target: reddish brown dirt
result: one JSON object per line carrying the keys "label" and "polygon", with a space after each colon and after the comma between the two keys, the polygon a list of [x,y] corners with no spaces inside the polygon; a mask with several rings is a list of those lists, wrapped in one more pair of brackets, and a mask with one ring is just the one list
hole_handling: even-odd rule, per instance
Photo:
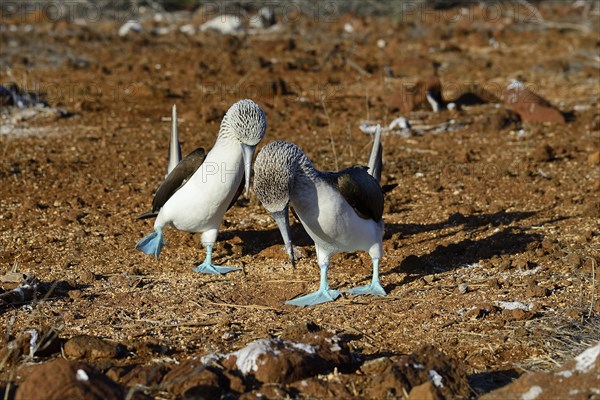
{"label": "reddish brown dirt", "polygon": [[[213,33],[116,36],[119,22],[105,21],[81,25],[62,21],[51,23],[32,17],[33,31],[25,32],[25,21],[11,20],[18,29],[1,31],[1,80],[46,93],[50,105],[73,113],[68,119],[49,116],[14,122],[2,120],[7,133],[0,136],[0,272],[16,269],[41,279],[45,299],[24,305],[0,306],[7,342],[36,327],[54,327],[63,339],[85,334],[104,338],[121,348],[91,363],[119,381],[118,368],[166,364],[168,368],[193,356],[234,351],[259,338],[290,338],[309,322],[342,336],[351,351],[369,358],[413,353],[428,343],[463,365],[477,394],[488,391],[526,370],[549,370],[598,339],[600,176],[600,83],[598,25],[585,32],[582,16],[567,3],[541,7],[546,23],[521,23],[510,16],[487,20],[476,5],[468,18],[450,20],[448,14],[387,18],[339,16],[328,22],[305,16],[294,17],[276,34],[222,36]],[[371,138],[357,128],[366,119],[388,123],[400,115],[392,104],[420,80],[427,80],[437,72],[445,99],[454,99],[477,84],[499,99],[506,85],[515,78],[566,114],[567,123],[523,123],[501,106],[482,104],[436,113],[425,107],[403,115],[415,125],[428,126],[454,121],[452,128],[405,138],[391,134],[384,136],[383,185],[398,185],[386,194],[382,282],[389,296],[379,298],[343,296],[335,302],[302,309],[284,305],[282,301],[316,289],[318,278],[313,244],[296,221],[292,236],[306,256],[290,269],[274,222],[251,193],[250,200],[242,199],[226,214],[215,250],[215,263],[243,267],[243,271],[217,277],[197,274],[191,268],[205,257],[197,235],[167,229],[167,245],[158,261],[134,249],[135,242],[152,230],[152,222],[135,220],[151,206],[152,194],[165,174],[171,105],[178,104],[183,153],[214,143],[222,114],[239,98],[254,98],[266,111],[269,127],[261,146],[279,138],[297,143],[321,170],[332,170],[367,161]],[[330,269],[330,286],[343,289],[367,282],[372,270],[367,254],[336,254]],[[28,348],[3,362],[2,383],[16,385],[25,377]],[[523,303],[527,310],[502,308],[502,301]],[[150,384],[149,395],[172,395]],[[343,32],[346,22],[355,24],[354,33]],[[342,380],[349,394],[353,380]],[[36,357],[35,363],[58,357]]]}

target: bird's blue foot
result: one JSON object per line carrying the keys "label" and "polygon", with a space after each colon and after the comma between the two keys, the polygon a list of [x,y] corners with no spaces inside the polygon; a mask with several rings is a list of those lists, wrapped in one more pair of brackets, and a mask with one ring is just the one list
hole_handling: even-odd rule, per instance
{"label": "bird's blue foot", "polygon": [[371,282],[371,284],[354,288],[348,290],[347,293],[357,296],[358,295],[366,295],[385,296],[386,292],[385,291],[378,280]]}
{"label": "bird's blue foot", "polygon": [[214,265],[209,262],[207,263],[206,261],[194,268],[193,269],[195,272],[211,274],[220,274],[222,275],[232,271],[241,270],[241,268]]}
{"label": "bird's blue foot", "polygon": [[290,300],[284,303],[288,305],[303,306],[309,306],[327,302],[333,301],[340,296],[340,292],[337,290],[333,290],[329,289],[325,290],[321,289],[313,293]]}
{"label": "bird's blue foot", "polygon": [[163,236],[161,228],[157,230],[146,236],[137,242],[135,247],[141,251],[146,254],[153,255],[158,258],[163,247],[166,243]]}
{"label": "bird's blue foot", "polygon": [[219,266],[212,264],[212,243],[210,244],[206,243],[206,249],[207,251],[205,260],[203,262],[193,269],[195,272],[211,274],[218,274],[222,275],[232,271],[240,270],[241,268],[232,267],[224,266]]}

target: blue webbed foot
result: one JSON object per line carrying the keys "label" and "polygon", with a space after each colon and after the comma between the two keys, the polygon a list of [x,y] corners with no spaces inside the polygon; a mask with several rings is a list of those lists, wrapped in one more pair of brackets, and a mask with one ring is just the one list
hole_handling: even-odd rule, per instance
{"label": "blue webbed foot", "polygon": [[321,289],[313,293],[290,300],[284,303],[288,305],[303,306],[309,306],[327,302],[333,301],[340,296],[340,292],[337,290],[333,290],[329,289],[325,290]]}
{"label": "blue webbed foot", "polygon": [[156,231],[151,233],[138,241],[135,247],[141,251],[146,254],[153,255],[158,258],[163,247],[166,243],[161,230],[157,229]]}
{"label": "blue webbed foot", "polygon": [[386,292],[385,291],[378,280],[371,282],[371,284],[354,288],[348,290],[347,293],[357,296],[358,295],[366,295],[385,296]]}
{"label": "blue webbed foot", "polygon": [[194,268],[193,269],[195,272],[211,274],[218,274],[222,275],[232,271],[241,270],[241,268],[214,265],[205,261],[201,264]]}

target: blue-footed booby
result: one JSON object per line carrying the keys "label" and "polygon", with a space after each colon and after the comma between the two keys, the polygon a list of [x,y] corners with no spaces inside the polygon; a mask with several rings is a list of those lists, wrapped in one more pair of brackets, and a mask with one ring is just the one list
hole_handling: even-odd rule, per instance
{"label": "blue-footed booby", "polygon": [[[163,228],[170,225],[179,230],[190,232],[201,232],[201,243],[206,249],[206,257],[203,263],[193,269],[198,272],[217,274],[223,274],[240,268],[212,265],[212,248],[217,239],[218,231],[224,214],[235,201],[244,187],[247,196],[250,180],[252,158],[256,145],[260,142],[266,131],[267,125],[265,113],[261,107],[251,100],[240,100],[230,107],[222,120],[218,136],[213,148],[206,154],[202,148],[198,148],[176,164],[156,192],[152,205],[152,212],[143,214],[140,218],[156,217],[154,225],[155,231],[141,239],[135,246],[143,252],[158,257],[165,242],[163,236]],[[176,129],[176,121],[174,121],[170,149],[170,160],[177,155],[178,143]]]}
{"label": "blue-footed booby", "polygon": [[377,130],[368,168],[355,166],[336,172],[322,172],[313,167],[312,162],[296,145],[282,141],[273,142],[263,148],[259,153],[255,162],[254,191],[264,207],[271,213],[279,228],[288,254],[293,266],[294,262],[293,248],[290,236],[288,208],[291,205],[305,229],[315,243],[320,275],[320,287],[316,292],[285,302],[290,305],[307,306],[335,300],[341,292],[329,288],[327,274],[331,256],[336,253],[350,251],[368,251],[372,259],[373,269],[372,282],[368,285],[347,290],[352,295],[370,294],[384,296],[386,293],[379,281],[379,263],[382,256],[382,243],[384,224],[382,219],[383,209],[383,193],[379,184],[381,173],[381,158],[380,129]]}

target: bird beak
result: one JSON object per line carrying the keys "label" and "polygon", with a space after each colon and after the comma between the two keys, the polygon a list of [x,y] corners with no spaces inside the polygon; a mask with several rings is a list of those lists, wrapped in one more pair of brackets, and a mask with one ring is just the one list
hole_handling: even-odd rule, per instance
{"label": "bird beak", "polygon": [[248,199],[248,195],[250,183],[251,169],[253,156],[256,146],[252,146],[244,144],[242,144],[242,155],[244,164],[245,182],[245,195]]}
{"label": "bird beak", "polygon": [[288,205],[281,211],[272,213],[273,218],[274,218],[278,226],[283,239],[286,251],[290,259],[293,268],[295,268],[295,262],[294,257],[293,246],[291,240],[289,218]]}

